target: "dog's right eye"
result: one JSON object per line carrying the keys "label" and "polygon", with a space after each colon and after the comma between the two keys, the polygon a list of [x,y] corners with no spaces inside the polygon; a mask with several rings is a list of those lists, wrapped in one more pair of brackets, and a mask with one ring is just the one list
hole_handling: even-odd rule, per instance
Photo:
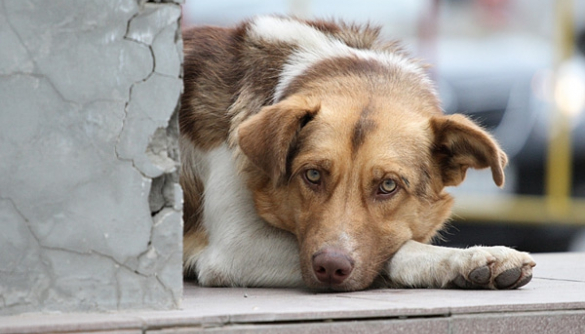
{"label": "dog's right eye", "polygon": [[379,192],[382,194],[390,194],[394,192],[397,188],[398,187],[395,181],[391,179],[386,179],[380,184],[379,188]]}
{"label": "dog's right eye", "polygon": [[314,169],[309,169],[305,172],[304,176],[306,181],[312,184],[317,185],[320,183],[321,179],[321,174],[318,170]]}

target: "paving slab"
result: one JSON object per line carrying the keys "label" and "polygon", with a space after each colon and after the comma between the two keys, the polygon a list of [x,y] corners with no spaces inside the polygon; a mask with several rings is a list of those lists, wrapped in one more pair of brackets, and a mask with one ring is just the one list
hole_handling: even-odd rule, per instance
{"label": "paving slab", "polygon": [[200,328],[170,328],[159,330],[148,331],[147,334],[177,334],[200,333],[252,334],[261,334],[268,333],[291,334],[295,333],[312,334],[329,334],[350,333],[357,334],[388,333],[443,334],[449,334],[449,319],[430,319],[426,321],[422,321],[410,319],[400,320],[375,320],[349,321],[310,323],[276,324],[264,324],[236,325],[228,327],[206,328],[198,327]]}
{"label": "paving slab", "polygon": [[480,334],[495,334],[499,333],[506,334],[512,333],[519,334],[552,334],[556,333],[563,334],[581,334],[585,333],[585,311],[563,311],[559,312],[541,312],[502,314],[487,314],[480,317],[472,315],[462,315],[454,316],[451,320],[451,334],[465,334],[469,333]]}
{"label": "paving slab", "polygon": [[506,332],[529,333],[585,333],[585,253],[534,254],[537,264],[532,282],[521,289],[508,291],[415,289],[384,289],[345,293],[319,293],[304,289],[203,288],[185,281],[182,306],[180,310],[170,311],[141,311],[89,314],[30,314],[0,317],[0,333],[26,333],[67,332],[72,333],[92,331],[138,331],[144,333],[191,333],[202,332],[249,333],[280,332],[285,333],[376,332],[382,329],[405,333],[502,333]]}

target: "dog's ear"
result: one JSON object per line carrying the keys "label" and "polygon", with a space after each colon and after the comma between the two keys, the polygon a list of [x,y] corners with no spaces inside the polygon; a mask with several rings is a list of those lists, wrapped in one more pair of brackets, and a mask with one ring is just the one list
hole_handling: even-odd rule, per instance
{"label": "dog's ear", "polygon": [[279,103],[262,108],[258,113],[245,120],[238,128],[238,143],[242,151],[252,163],[269,175],[273,182],[279,182],[282,176],[286,174],[287,155],[295,147],[298,135],[302,128],[313,118],[320,108],[319,104],[313,103],[307,99],[300,97],[291,97]]}
{"label": "dog's ear", "polygon": [[485,131],[463,115],[451,115],[449,116],[439,116],[431,118],[430,124],[435,137],[434,142],[433,156],[441,171],[444,186],[454,186],[460,184],[464,179],[468,168],[481,169],[491,167],[493,180],[497,186],[503,187],[505,179],[503,169],[507,163],[507,156],[500,148],[496,141]]}

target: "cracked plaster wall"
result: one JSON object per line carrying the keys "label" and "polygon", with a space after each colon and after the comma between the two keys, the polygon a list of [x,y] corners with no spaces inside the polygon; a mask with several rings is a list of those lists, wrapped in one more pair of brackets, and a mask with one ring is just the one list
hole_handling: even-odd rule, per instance
{"label": "cracked plaster wall", "polygon": [[117,0],[52,1],[0,0],[0,315],[42,311],[100,311],[133,308],[161,309],[178,308],[182,292],[182,194],[177,182],[177,109],[182,86],[182,45],[179,26],[181,0],[171,1]]}

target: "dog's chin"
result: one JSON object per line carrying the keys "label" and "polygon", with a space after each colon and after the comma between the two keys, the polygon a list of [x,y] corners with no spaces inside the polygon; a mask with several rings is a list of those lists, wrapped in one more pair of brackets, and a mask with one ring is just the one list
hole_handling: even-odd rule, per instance
{"label": "dog's chin", "polygon": [[314,277],[304,277],[304,281],[306,285],[309,289],[314,290],[321,292],[347,292],[364,290],[369,288],[374,282],[375,277],[370,280],[358,279],[354,279],[353,275],[345,279],[347,280],[340,284],[331,284],[323,283],[319,281]]}

